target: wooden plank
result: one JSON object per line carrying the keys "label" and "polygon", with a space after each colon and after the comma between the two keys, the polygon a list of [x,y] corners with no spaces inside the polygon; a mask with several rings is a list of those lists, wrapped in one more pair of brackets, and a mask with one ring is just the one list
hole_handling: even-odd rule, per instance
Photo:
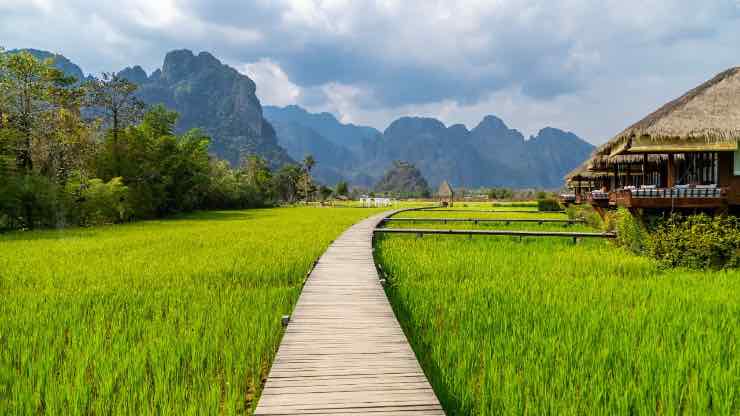
{"label": "wooden plank", "polygon": [[340,236],[325,252],[308,277],[282,340],[257,407],[255,415],[292,415],[297,414],[316,415],[361,414],[378,415],[444,415],[443,410],[406,339],[381,286],[373,258],[372,237],[375,229],[385,216],[379,215],[356,224]]}

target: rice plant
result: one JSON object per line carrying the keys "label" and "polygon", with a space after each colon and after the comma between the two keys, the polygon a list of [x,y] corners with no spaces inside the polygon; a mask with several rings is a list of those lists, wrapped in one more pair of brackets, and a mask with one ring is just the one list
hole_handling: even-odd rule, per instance
{"label": "rice plant", "polygon": [[[577,245],[566,239],[489,237],[383,235],[377,239],[377,257],[389,279],[388,295],[421,363],[448,414],[728,414],[740,414],[740,271],[700,272],[661,269],[653,262],[618,249],[605,240],[585,240]],[[518,225],[519,229],[532,229],[532,225]]]}
{"label": "rice plant", "polygon": [[351,224],[379,210],[363,209],[287,208],[282,209],[197,213],[176,219],[97,228],[19,233],[0,236],[0,414],[251,414],[281,337],[281,316],[291,312],[307,272],[333,239]]}

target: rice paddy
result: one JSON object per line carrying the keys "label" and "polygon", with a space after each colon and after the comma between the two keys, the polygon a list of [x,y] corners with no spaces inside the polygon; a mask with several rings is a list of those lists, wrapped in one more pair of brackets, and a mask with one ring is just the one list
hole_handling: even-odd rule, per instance
{"label": "rice paddy", "polygon": [[[660,269],[651,260],[626,253],[604,240],[585,240],[575,245],[569,239],[498,237],[384,235],[377,238],[376,258],[389,279],[388,295],[422,365],[448,414],[729,414],[740,413],[740,271],[704,272]],[[444,224],[419,222],[412,227],[502,229],[502,224]],[[504,227],[530,230],[563,229],[562,225],[512,224]],[[425,211],[402,214],[407,217],[431,216],[448,217],[457,213]],[[564,230],[585,230],[585,225],[573,225]],[[388,226],[409,226],[391,222]]]}
{"label": "rice paddy", "polygon": [[251,414],[282,334],[281,316],[292,311],[306,273],[334,238],[353,223],[380,210],[366,209],[283,208],[277,209],[199,213],[172,220],[144,222],[129,225],[58,231],[38,231],[0,236],[0,414]]}

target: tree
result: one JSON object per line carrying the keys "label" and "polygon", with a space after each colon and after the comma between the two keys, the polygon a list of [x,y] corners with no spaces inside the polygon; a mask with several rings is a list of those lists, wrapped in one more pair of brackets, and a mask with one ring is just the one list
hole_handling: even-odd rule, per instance
{"label": "tree", "polygon": [[321,198],[322,201],[325,201],[330,198],[334,191],[330,188],[322,184],[319,188],[319,194]]}
{"label": "tree", "polygon": [[72,87],[75,81],[74,77],[67,77],[59,70],[53,67],[51,60],[40,61],[27,52],[21,52],[9,55],[5,54],[0,62],[0,101],[3,107],[2,112],[3,125],[6,135],[12,135],[14,129],[18,134],[16,157],[16,164],[22,173],[29,173],[33,171],[33,142],[44,142],[48,137],[59,110],[64,109],[72,113],[79,112],[78,103],[81,91]]}
{"label": "tree", "polygon": [[279,199],[292,204],[296,199],[298,195],[298,188],[299,182],[302,176],[302,170],[300,166],[293,164],[287,164],[280,168],[273,179],[273,187]]}
{"label": "tree", "polygon": [[349,190],[348,183],[345,181],[341,181],[337,183],[335,193],[338,195],[344,196],[348,196],[349,194]]}
{"label": "tree", "polygon": [[96,79],[85,84],[88,95],[88,105],[93,112],[101,114],[105,124],[109,128],[109,132],[112,137],[113,145],[113,158],[115,163],[118,158],[118,142],[122,130],[139,122],[144,114],[145,104],[134,95],[139,86],[113,73],[103,73],[101,79]]}
{"label": "tree", "polygon": [[254,205],[265,205],[273,198],[272,179],[272,174],[265,159],[257,155],[253,155],[248,157],[244,164],[243,173],[247,185],[253,188],[256,194],[255,197]]}
{"label": "tree", "polygon": [[316,162],[314,158],[310,153],[304,157],[303,164],[303,182],[304,186],[303,189],[306,203],[307,201],[308,203],[312,185],[311,170],[315,166]]}

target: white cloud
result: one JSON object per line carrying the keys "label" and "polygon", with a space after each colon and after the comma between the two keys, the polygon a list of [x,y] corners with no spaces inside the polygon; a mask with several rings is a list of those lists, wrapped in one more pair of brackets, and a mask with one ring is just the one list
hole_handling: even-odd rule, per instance
{"label": "white cloud", "polygon": [[286,73],[276,64],[268,59],[262,59],[256,62],[241,65],[237,67],[240,71],[254,80],[257,86],[257,97],[265,104],[283,106],[297,103],[300,99],[301,93],[301,88],[290,81]]}
{"label": "white cloud", "polygon": [[171,49],[207,50],[227,62],[250,63],[236,66],[256,80],[260,99],[276,105],[295,103],[339,113],[339,118],[384,127],[391,119],[410,113],[439,116],[449,123],[461,121],[472,126],[486,113],[498,114],[513,126],[530,133],[546,124],[569,129],[598,143],[651,109],[729,66],[738,65],[737,46],[740,42],[740,8],[737,0],[698,2],[691,0],[608,0],[597,2],[589,0],[461,0],[452,2],[443,0],[130,0],[122,4],[89,0],[0,0],[0,43],[7,48],[32,47],[61,52],[90,72],[109,71],[138,63],[150,71],[161,65],[164,54]]}

